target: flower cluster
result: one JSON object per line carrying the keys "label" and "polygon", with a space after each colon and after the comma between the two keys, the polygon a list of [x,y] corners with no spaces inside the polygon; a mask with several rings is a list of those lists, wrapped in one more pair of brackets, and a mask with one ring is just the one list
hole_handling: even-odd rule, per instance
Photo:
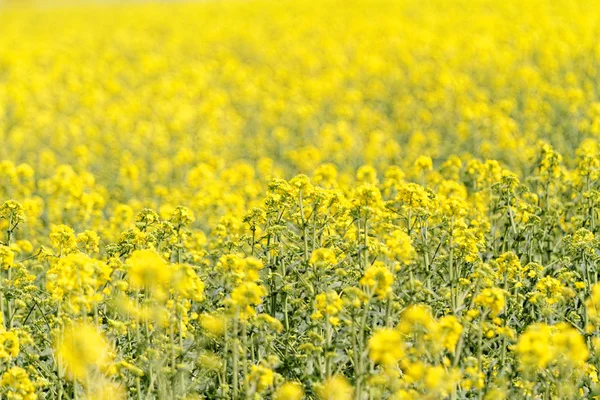
{"label": "flower cluster", "polygon": [[39,7],[6,0],[1,6],[0,76],[0,397],[12,400],[59,399],[277,399],[589,399],[600,393],[597,369],[600,365],[600,130],[598,14],[592,0],[477,0],[466,2],[369,0],[327,1],[167,2]]}

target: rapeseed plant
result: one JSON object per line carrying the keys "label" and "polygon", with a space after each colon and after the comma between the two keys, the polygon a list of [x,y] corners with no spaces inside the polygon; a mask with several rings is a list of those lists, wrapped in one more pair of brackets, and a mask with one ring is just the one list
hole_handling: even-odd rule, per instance
{"label": "rapeseed plant", "polygon": [[0,325],[0,397],[10,399],[336,399],[586,399],[600,396],[597,370],[600,366],[600,224],[600,129],[598,17],[594,1],[478,0],[466,2],[365,0],[306,2],[253,0],[248,2],[151,3],[127,5],[6,6],[0,9]]}

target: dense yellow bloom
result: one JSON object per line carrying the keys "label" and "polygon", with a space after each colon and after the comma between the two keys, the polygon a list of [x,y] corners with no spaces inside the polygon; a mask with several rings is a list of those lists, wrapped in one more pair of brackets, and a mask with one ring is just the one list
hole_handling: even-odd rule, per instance
{"label": "dense yellow bloom", "polygon": [[318,294],[315,298],[315,306],[316,310],[312,317],[314,319],[319,319],[325,316],[332,325],[337,326],[339,323],[339,319],[337,316],[343,308],[344,303],[337,292],[333,291],[329,291],[326,293],[322,293]]}
{"label": "dense yellow bloom", "polygon": [[385,366],[391,366],[399,361],[404,354],[402,336],[397,330],[391,329],[382,329],[375,332],[368,341],[369,353],[369,357],[374,363],[381,364]]}
{"label": "dense yellow bloom", "polygon": [[217,316],[209,314],[203,314],[199,316],[199,318],[201,327],[210,333],[216,336],[221,336],[225,333],[227,324],[227,320],[222,316]]}
{"label": "dense yellow bloom", "polygon": [[367,287],[371,290],[381,299],[386,297],[392,292],[392,285],[394,282],[394,276],[384,264],[380,262],[376,262],[367,269],[359,282],[362,285]]}
{"label": "dense yellow bloom", "polygon": [[60,254],[65,253],[69,253],[74,251],[76,247],[76,240],[73,229],[68,226],[64,225],[57,225],[52,227],[50,235],[50,239],[53,246]]}
{"label": "dense yellow bloom", "polygon": [[255,386],[257,392],[262,392],[269,388],[273,385],[274,377],[273,371],[269,368],[265,367],[261,365],[253,365],[250,372],[249,379]]}
{"label": "dense yellow bloom", "polygon": [[15,332],[11,331],[7,331],[3,332],[0,332],[0,358],[13,358],[18,356],[20,348],[20,341],[18,336]]}
{"label": "dense yellow bloom", "polygon": [[585,303],[588,315],[591,321],[596,325],[600,325],[600,284],[595,284],[592,288],[590,297],[586,301]]}
{"label": "dense yellow bloom", "polygon": [[48,270],[47,275],[46,289],[53,299],[62,303],[65,308],[77,314],[82,309],[91,310],[93,306],[102,300],[103,294],[101,290],[111,279],[112,268],[108,265],[97,260],[92,259],[81,253],[72,253],[62,258],[58,259],[52,267]]}
{"label": "dense yellow bloom", "polygon": [[65,328],[64,332],[59,333],[55,342],[55,355],[60,367],[64,369],[72,380],[84,380],[93,369],[100,368],[105,368],[111,360],[111,346],[104,336],[97,328],[92,325],[84,323],[78,323]]}
{"label": "dense yellow bloom", "polygon": [[419,170],[419,172],[430,171],[433,169],[432,159],[430,157],[426,156],[419,156],[415,161],[414,165],[417,170]]}
{"label": "dense yellow bloom", "polygon": [[3,388],[6,388],[8,399],[21,400],[33,400],[37,399],[37,395],[35,392],[35,388],[29,377],[27,371],[20,367],[12,367],[3,373],[0,382]]}
{"label": "dense yellow bloom", "polygon": [[537,324],[528,327],[526,331],[519,338],[515,351],[519,357],[522,368],[544,368],[549,364],[553,357],[550,337],[552,330],[550,326],[543,324]]}
{"label": "dense yellow bloom", "polygon": [[81,250],[87,253],[95,253],[99,251],[99,245],[100,239],[97,233],[91,230],[87,230],[77,235],[76,240],[77,244]]}
{"label": "dense yellow bloom", "polygon": [[232,292],[231,297],[232,303],[240,312],[241,317],[244,318],[255,314],[255,311],[253,307],[261,303],[263,297],[267,294],[265,288],[253,282],[246,282],[236,287]]}
{"label": "dense yellow bloom", "polygon": [[324,248],[319,248],[312,252],[310,259],[310,263],[318,268],[330,268],[337,263],[335,252],[330,249]]}
{"label": "dense yellow bloom", "polygon": [[1,1],[0,72],[0,324],[1,394],[4,398],[75,397],[88,399],[165,398],[381,399],[506,398],[590,398],[597,392],[597,352],[600,348],[600,290],[597,286],[600,208],[599,13],[591,0],[341,1],[152,2],[55,5],[53,1]]}
{"label": "dense yellow bloom", "polygon": [[163,259],[156,253],[150,250],[135,250],[127,261],[128,269],[128,277],[132,288],[137,290],[146,289],[163,289],[169,282],[171,278],[171,270]]}
{"label": "dense yellow bloom", "polygon": [[573,365],[579,367],[587,361],[590,354],[588,348],[582,335],[568,323],[563,322],[556,325],[554,334],[552,340],[554,345],[558,350],[560,361],[565,362],[569,365]]}
{"label": "dense yellow bloom", "polygon": [[433,199],[434,195],[426,190],[422,186],[412,183],[408,183],[403,185],[398,189],[398,193],[396,197],[397,201],[405,206],[415,210],[416,212],[429,210],[433,207],[434,203]]}
{"label": "dense yellow bloom", "polygon": [[438,393],[442,396],[447,396],[452,390],[458,381],[460,374],[456,369],[448,369],[441,365],[438,365],[427,368],[424,379],[425,386],[431,393]]}
{"label": "dense yellow bloom", "polygon": [[171,283],[172,291],[179,296],[187,299],[191,299],[197,301],[201,301],[204,297],[204,291],[205,285],[195,271],[190,265],[182,264],[176,264],[169,267],[172,269]]}
{"label": "dense yellow bloom", "polygon": [[232,276],[237,284],[242,281],[251,282],[256,282],[259,278],[259,272],[265,267],[262,261],[254,257],[243,257],[239,255],[229,254],[221,257],[217,263],[217,267],[227,273],[233,274]]}
{"label": "dense yellow bloom", "polygon": [[510,281],[519,281],[524,278],[523,273],[523,268],[520,261],[516,255],[512,252],[507,252],[502,254],[496,259],[494,264],[497,269],[497,272],[500,277],[506,276]]}
{"label": "dense yellow bloom", "polygon": [[319,386],[317,390],[318,398],[322,400],[349,400],[352,398],[353,392],[352,386],[350,385],[346,379],[340,376],[335,376],[330,378],[324,382]]}
{"label": "dense yellow bloom", "polygon": [[0,245],[0,264],[5,270],[11,267],[14,263],[14,253],[9,246]]}
{"label": "dense yellow bloom", "polygon": [[301,384],[294,382],[286,382],[278,388],[273,396],[274,400],[301,400],[304,394],[304,390],[302,388]]}
{"label": "dense yellow bloom", "polygon": [[318,167],[314,173],[314,177],[313,179],[315,183],[327,188],[336,187],[337,185],[337,181],[338,173],[335,165],[331,164],[323,164]]}
{"label": "dense yellow bloom", "polygon": [[463,259],[467,262],[476,262],[480,259],[479,254],[479,250],[480,246],[485,244],[480,231],[474,227],[470,227],[462,220],[458,220],[455,225],[455,228],[453,232],[453,242],[457,249],[457,256]]}
{"label": "dense yellow bloom", "polygon": [[450,352],[454,352],[463,330],[462,326],[455,316],[445,316],[439,319],[438,324],[439,334],[441,338],[443,347]]}
{"label": "dense yellow bloom", "polygon": [[428,332],[433,331],[436,327],[436,322],[428,308],[423,305],[414,305],[408,307],[402,314],[400,318],[400,322],[398,326],[399,331],[406,335],[418,332]]}
{"label": "dense yellow bloom", "polygon": [[574,292],[565,286],[558,279],[547,276],[540,279],[535,286],[535,291],[531,293],[530,301],[533,303],[537,303],[544,302],[549,305],[553,305],[564,300],[574,296]]}
{"label": "dense yellow bloom", "polygon": [[486,288],[481,291],[481,293],[476,296],[474,300],[475,304],[479,305],[485,309],[490,311],[491,315],[495,316],[499,314],[503,311],[505,304],[505,300],[504,291],[499,288]]}
{"label": "dense yellow bloom", "polygon": [[589,352],[583,338],[576,330],[564,322],[554,326],[538,323],[529,326],[526,330],[519,338],[515,350],[520,362],[520,368],[527,370],[537,370],[545,368],[551,363],[555,362],[564,363],[572,368],[575,367],[581,367],[587,360],[589,356]]}
{"label": "dense yellow bloom", "polygon": [[194,222],[195,218],[193,212],[189,208],[181,206],[177,206],[173,211],[169,220],[173,225],[177,227],[186,226]]}
{"label": "dense yellow bloom", "polygon": [[385,242],[390,257],[400,262],[404,265],[408,265],[416,258],[416,253],[412,245],[412,242],[410,236],[402,230],[395,230],[387,237]]}
{"label": "dense yellow bloom", "polygon": [[9,223],[9,228],[12,228],[18,224],[26,221],[26,218],[24,208],[18,201],[14,200],[6,200],[0,207],[0,217],[7,220]]}

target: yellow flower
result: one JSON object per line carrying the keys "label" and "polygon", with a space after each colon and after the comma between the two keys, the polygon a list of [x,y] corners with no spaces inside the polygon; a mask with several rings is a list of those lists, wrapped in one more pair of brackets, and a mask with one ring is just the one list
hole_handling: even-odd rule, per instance
{"label": "yellow flower", "polygon": [[273,397],[274,400],[301,400],[304,394],[304,391],[301,384],[296,382],[286,382],[277,389]]}
{"label": "yellow flower", "polygon": [[369,357],[374,363],[381,364],[387,367],[395,364],[404,356],[404,344],[400,332],[393,329],[380,329],[373,334],[368,343],[369,353]]}
{"label": "yellow flower", "polygon": [[11,229],[15,227],[18,224],[26,221],[25,211],[23,207],[20,203],[15,200],[6,200],[0,207],[0,218],[3,218],[9,221],[10,226],[8,227]]}
{"label": "yellow flower", "polygon": [[365,165],[360,167],[357,171],[356,176],[357,181],[361,183],[372,184],[377,184],[377,172],[373,166]]}
{"label": "yellow flower", "polygon": [[137,290],[148,289],[162,289],[169,284],[171,276],[171,271],[166,262],[156,253],[150,250],[135,250],[127,261],[128,270],[128,277],[132,288]]}
{"label": "yellow flower", "polygon": [[262,297],[266,296],[266,290],[261,286],[253,282],[245,282],[238,286],[232,291],[231,298],[233,304],[240,312],[240,318],[246,318],[255,314],[255,310],[251,307],[258,305],[262,302]]}
{"label": "yellow flower", "polygon": [[56,225],[51,227],[50,239],[55,250],[57,250],[60,254],[73,252],[76,248],[77,244],[73,229],[68,226],[64,225]]}
{"label": "yellow flower", "polygon": [[375,294],[381,299],[386,298],[392,291],[392,285],[394,282],[394,276],[382,262],[374,262],[365,272],[365,273],[359,282],[361,285],[365,286],[374,291]]}
{"label": "yellow flower", "polygon": [[12,331],[6,331],[4,332],[0,332],[0,358],[13,358],[19,356],[20,344],[19,336]]}
{"label": "yellow flower", "polygon": [[99,252],[99,243],[100,239],[97,233],[90,230],[86,230],[86,231],[77,235],[76,241],[81,250],[89,254],[91,253],[95,253]]}
{"label": "yellow flower", "polygon": [[199,316],[200,326],[205,330],[215,336],[223,336],[226,330],[227,325],[227,321],[225,317],[217,315],[213,315],[205,313]]}
{"label": "yellow flower", "polygon": [[425,387],[430,393],[438,393],[443,396],[446,396],[456,384],[460,376],[457,370],[452,369],[448,371],[446,368],[440,365],[428,367],[426,370],[424,381]]}
{"label": "yellow flower", "polygon": [[338,173],[335,165],[331,164],[324,164],[319,166],[314,173],[314,180],[315,184],[328,188],[332,188],[337,186],[337,179]]}
{"label": "yellow flower", "polygon": [[553,333],[552,340],[553,345],[558,349],[558,353],[561,360],[571,365],[580,367],[588,360],[590,353],[588,349],[583,336],[569,324],[565,322],[563,322],[556,325]]}
{"label": "yellow flower", "polygon": [[398,328],[400,332],[406,335],[421,332],[430,332],[435,330],[437,326],[435,320],[431,314],[430,310],[425,305],[411,305],[401,314],[400,321]]}
{"label": "yellow flower", "polygon": [[402,230],[393,230],[386,239],[385,243],[388,250],[388,253],[391,258],[400,262],[404,265],[409,265],[416,257],[416,252],[412,245],[412,241],[409,235]]}
{"label": "yellow flower", "polygon": [[331,324],[335,326],[339,325],[339,320],[337,316],[343,308],[344,303],[337,292],[333,291],[329,291],[326,293],[319,293],[315,298],[316,313],[311,317],[316,320],[326,316]]}
{"label": "yellow flower", "polygon": [[320,248],[313,251],[310,258],[310,263],[318,268],[330,268],[334,266],[337,262],[336,256],[334,251],[330,249],[326,248]]}
{"label": "yellow flower", "polygon": [[177,295],[183,298],[200,301],[204,298],[204,290],[205,286],[204,283],[196,273],[196,272],[190,265],[184,264],[177,264],[170,266],[171,272],[171,283],[172,291]]}
{"label": "yellow flower", "polygon": [[252,365],[250,372],[249,379],[255,386],[258,393],[262,392],[269,388],[273,385],[274,375],[273,371],[269,368],[265,367],[261,365]]}
{"label": "yellow flower", "polygon": [[497,288],[487,288],[483,290],[474,299],[475,304],[479,305],[485,309],[489,310],[492,316],[496,316],[500,314],[504,308],[505,304],[504,290]]}
{"label": "yellow flower", "polygon": [[523,334],[519,336],[515,351],[519,359],[521,367],[525,369],[532,368],[538,368],[542,369],[546,367],[554,357],[554,349],[551,344],[551,338],[552,328],[544,324],[534,324],[529,326]]}
{"label": "yellow flower", "polygon": [[0,380],[0,384],[7,390],[7,395],[8,399],[21,400],[33,400],[37,399],[37,395],[35,392],[35,387],[29,378],[29,376],[26,370],[20,367],[15,366],[4,372]]}
{"label": "yellow flower", "polygon": [[462,326],[455,316],[449,315],[451,316],[445,316],[439,319],[438,324],[439,333],[442,345],[445,349],[453,353],[463,330]]}
{"label": "yellow flower", "polygon": [[600,325],[600,284],[596,284],[592,286],[591,295],[585,302],[586,309],[591,322],[595,324],[596,326]]}
{"label": "yellow flower", "polygon": [[578,368],[583,367],[589,356],[589,352],[586,345],[583,337],[573,328],[566,323],[562,323],[552,326],[541,323],[537,323],[529,326],[521,336],[519,336],[515,351],[518,357],[521,369],[526,370],[534,370],[546,368],[549,364],[554,362],[563,363],[574,368]]}
{"label": "yellow flower", "polygon": [[186,207],[178,206],[173,211],[171,216],[169,220],[175,227],[185,226],[189,225],[195,221],[194,215],[192,211]]}
{"label": "yellow flower", "polygon": [[320,400],[348,400],[352,399],[353,394],[353,390],[352,386],[348,383],[347,379],[341,376],[333,376],[321,384],[317,389],[317,395]]}
{"label": "yellow flower", "polygon": [[60,303],[62,307],[73,313],[77,314],[83,309],[90,310],[103,299],[103,294],[101,290],[111,279],[112,268],[105,263],[92,259],[81,253],[71,253],[64,257],[57,260],[47,273],[46,289],[52,297],[52,299]]}
{"label": "yellow flower", "polygon": [[72,380],[84,380],[88,377],[88,373],[94,369],[105,368],[111,360],[111,346],[108,341],[100,331],[95,327],[86,323],[78,323],[67,327],[58,336],[55,342],[55,354],[60,367],[64,369]]}
{"label": "yellow flower", "polygon": [[241,256],[234,254],[229,254],[221,257],[217,264],[217,268],[221,270],[227,274],[228,278],[231,277],[233,281],[237,284],[241,283],[242,281],[249,282],[255,282],[259,280],[260,276],[260,271],[265,267],[262,261],[254,257],[250,257],[242,258]]}
{"label": "yellow flower", "polygon": [[4,270],[6,270],[13,266],[14,262],[14,253],[9,246],[0,245],[0,264]]}
{"label": "yellow flower", "polygon": [[430,157],[426,156],[419,156],[415,161],[414,165],[416,169],[420,172],[427,171],[431,171],[433,168],[432,160]]}

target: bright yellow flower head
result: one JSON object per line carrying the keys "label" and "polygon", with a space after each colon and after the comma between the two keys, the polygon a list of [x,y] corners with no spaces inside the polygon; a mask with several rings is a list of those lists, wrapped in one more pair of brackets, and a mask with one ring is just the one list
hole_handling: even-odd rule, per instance
{"label": "bright yellow flower head", "polygon": [[600,325],[600,284],[595,284],[592,288],[591,292],[591,296],[587,299],[585,303],[589,318],[590,318],[591,322],[597,326]]}
{"label": "bright yellow flower head", "polygon": [[224,316],[207,314],[206,313],[199,316],[200,324],[201,327],[211,334],[217,336],[221,336],[225,334],[227,324],[227,320]]}
{"label": "bright yellow flower head", "polygon": [[89,376],[88,374],[97,369],[106,367],[111,360],[111,346],[108,341],[100,331],[95,327],[86,323],[78,323],[71,326],[66,327],[64,331],[58,334],[55,343],[55,355],[59,364],[67,373],[70,378],[74,380],[84,380]]}
{"label": "bright yellow flower head", "polygon": [[521,369],[526,371],[543,369],[553,362],[571,368],[578,368],[582,367],[589,357],[589,353],[583,337],[573,328],[566,323],[561,323],[554,326],[548,325],[541,323],[537,323],[529,326],[526,330],[519,338],[515,348],[515,352],[519,359]]}
{"label": "bright yellow flower head", "polygon": [[169,283],[171,276],[171,271],[165,260],[156,253],[150,250],[135,250],[127,261],[128,269],[128,276],[132,288],[137,290],[148,289],[155,289],[162,288]]}
{"label": "bright yellow flower head", "polygon": [[54,249],[61,253],[68,253],[73,252],[76,248],[77,244],[73,229],[68,226],[64,225],[57,225],[52,227],[50,237]]}
{"label": "bright yellow flower head", "polygon": [[495,316],[501,313],[504,308],[505,304],[504,290],[497,288],[486,288],[481,291],[481,293],[476,296],[474,300],[475,304],[479,305],[485,309],[489,310],[492,316]]}
{"label": "bright yellow flower head", "polygon": [[18,356],[20,349],[20,343],[19,336],[13,331],[7,331],[3,332],[0,332],[0,359],[13,358]]}
{"label": "bright yellow flower head", "polygon": [[351,400],[353,393],[353,389],[347,380],[347,379],[341,376],[335,376],[328,379],[319,386],[317,390],[318,398],[321,400]]}
{"label": "bright yellow flower head", "polygon": [[37,396],[33,382],[30,381],[29,375],[25,369],[16,366],[12,367],[2,374],[0,381],[0,385],[7,390],[7,396],[9,399],[22,400],[36,400]]}
{"label": "bright yellow flower head", "polygon": [[274,400],[301,400],[304,394],[304,389],[303,391],[302,385],[296,382],[286,382],[277,389],[274,395]]}
{"label": "bright yellow flower head", "polygon": [[274,375],[273,371],[269,368],[265,367],[261,365],[253,365],[251,368],[249,378],[250,382],[256,387],[256,391],[260,393],[266,390],[272,386],[274,379]]}
{"label": "bright yellow flower head", "polygon": [[442,346],[450,352],[454,352],[463,330],[462,326],[455,316],[449,315],[450,316],[445,316],[439,319],[438,323],[438,327],[442,341]]}
{"label": "bright yellow flower head", "polygon": [[412,245],[412,241],[409,235],[402,230],[395,230],[390,233],[385,242],[390,258],[400,261],[404,265],[409,265],[416,257],[416,251]]}
{"label": "bright yellow flower head", "polygon": [[344,304],[338,293],[334,291],[330,291],[318,294],[315,298],[316,311],[311,317],[316,320],[323,318],[324,316],[327,317],[329,322],[335,326],[339,325],[339,319],[337,316],[343,308]]}
{"label": "bright yellow flower head", "polygon": [[255,309],[252,307],[262,303],[262,299],[267,293],[265,288],[253,282],[245,282],[236,287],[232,292],[231,297],[232,304],[240,311],[240,316],[244,318],[255,314]]}
{"label": "bright yellow flower head", "polygon": [[391,366],[398,362],[404,355],[404,345],[401,334],[399,331],[392,329],[380,329],[373,334],[368,343],[369,351],[369,357],[374,363],[381,364],[387,367]]}
{"label": "bright yellow flower head", "polygon": [[425,305],[411,305],[400,315],[400,322],[398,326],[399,331],[406,335],[421,332],[429,332],[435,330],[437,326],[435,320],[431,314],[430,310]]}
{"label": "bright yellow flower head", "polygon": [[9,246],[0,245],[0,264],[4,270],[5,270],[11,267],[14,263],[14,253]]}
{"label": "bright yellow flower head", "polygon": [[310,258],[310,263],[318,268],[331,268],[337,263],[337,259],[334,251],[330,249],[326,248],[320,248],[313,251]]}
{"label": "bright yellow flower head", "polygon": [[380,262],[374,262],[365,272],[363,276],[360,280],[360,284],[369,288],[381,299],[387,297],[392,292],[392,285],[394,282],[394,276],[384,264]]}

